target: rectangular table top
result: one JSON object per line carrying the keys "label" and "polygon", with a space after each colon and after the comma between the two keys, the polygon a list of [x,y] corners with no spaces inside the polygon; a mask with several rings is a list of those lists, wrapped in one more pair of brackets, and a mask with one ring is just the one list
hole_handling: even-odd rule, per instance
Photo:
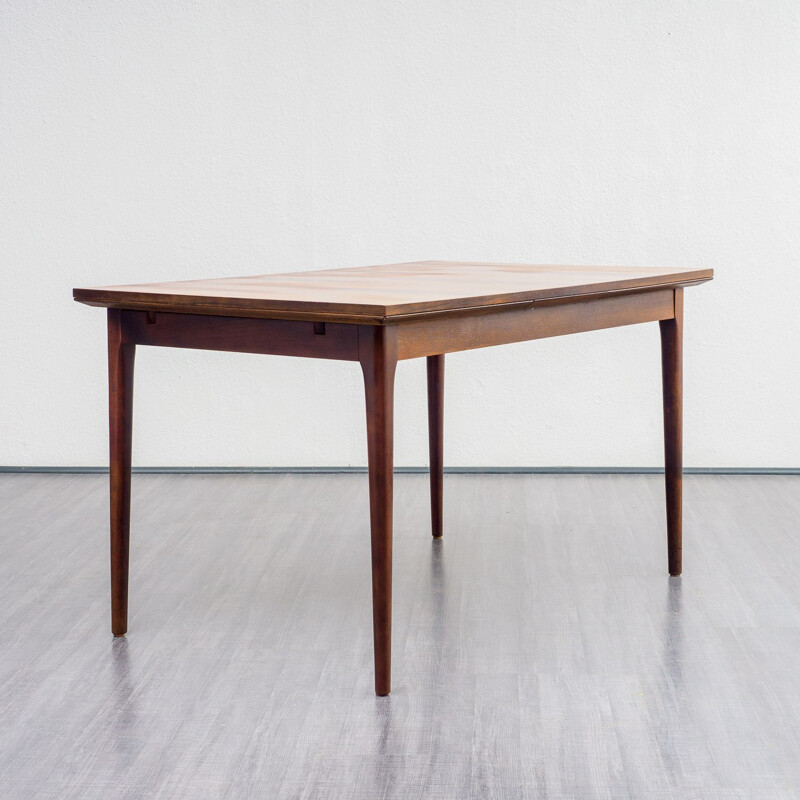
{"label": "rectangular table top", "polygon": [[91,305],[200,314],[304,319],[385,324],[422,315],[509,304],[614,293],[622,291],[685,285],[712,279],[712,269],[598,266],[536,265],[469,262],[424,261],[374,266],[226,278],[74,289],[74,299]]}

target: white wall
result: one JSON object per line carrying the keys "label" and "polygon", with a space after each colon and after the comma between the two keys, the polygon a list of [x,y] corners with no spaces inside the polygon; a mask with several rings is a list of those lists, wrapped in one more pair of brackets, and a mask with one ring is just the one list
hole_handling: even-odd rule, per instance
{"label": "white wall", "polygon": [[[94,465],[106,463],[105,312],[71,302],[72,286],[274,272],[432,258],[567,263],[694,265],[717,269],[716,281],[686,292],[686,461],[691,466],[800,466],[800,4],[795,0],[540,2],[501,0],[234,2],[230,0],[105,2],[0,0],[0,465]],[[661,461],[658,331],[653,324],[449,356],[447,379],[446,462],[453,465],[658,465]],[[366,463],[361,372],[352,364],[141,348],[138,355],[134,463],[145,465],[333,465]],[[423,361],[401,363],[397,385],[397,464],[427,463]]]}

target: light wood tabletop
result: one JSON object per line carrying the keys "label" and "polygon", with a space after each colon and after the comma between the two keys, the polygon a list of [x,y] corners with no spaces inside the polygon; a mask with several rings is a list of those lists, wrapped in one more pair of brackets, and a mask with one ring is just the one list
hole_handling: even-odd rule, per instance
{"label": "light wood tabletop", "polygon": [[250,276],[74,289],[74,299],[91,305],[240,316],[306,319],[384,324],[417,315],[562,298],[570,298],[636,289],[691,284],[711,279],[714,271],[706,269],[562,265],[542,265],[436,261],[419,262]]}
{"label": "light wood tabletop", "polygon": [[398,360],[427,357],[427,373],[432,535],[439,539],[443,533],[444,358],[447,353],[638,323],[658,322],[661,335],[668,569],[673,576],[682,570],[682,346],[684,288],[710,280],[714,271],[705,268],[542,265],[436,261],[281,274],[74,289],[74,300],[107,308],[109,382],[111,595],[112,633],[119,637],[127,632],[134,356],[138,344],[331,359],[359,362],[364,378],[368,449],[373,600],[373,636],[376,694],[387,695],[391,687],[391,660],[394,376]]}

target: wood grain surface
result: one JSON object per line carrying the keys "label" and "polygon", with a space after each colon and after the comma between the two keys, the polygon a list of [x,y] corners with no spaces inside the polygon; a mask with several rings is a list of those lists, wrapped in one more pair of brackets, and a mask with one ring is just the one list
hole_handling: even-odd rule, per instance
{"label": "wood grain surface", "polygon": [[522,302],[618,292],[658,286],[671,287],[706,281],[713,277],[712,269],[510,264],[470,262],[424,261],[420,262],[254,276],[74,289],[74,300],[92,305],[120,308],[276,318],[310,319],[377,324],[400,321],[405,317]]}

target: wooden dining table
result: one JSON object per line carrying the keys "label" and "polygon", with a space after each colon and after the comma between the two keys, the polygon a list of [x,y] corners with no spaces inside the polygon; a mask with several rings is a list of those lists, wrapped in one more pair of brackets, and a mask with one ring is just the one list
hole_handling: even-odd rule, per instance
{"label": "wooden dining table", "polygon": [[370,510],[375,691],[382,696],[390,693],[391,657],[394,376],[398,360],[426,357],[427,378],[432,535],[438,538],[443,534],[443,434],[445,354],[460,351],[658,320],[661,338],[668,570],[673,577],[681,574],[682,506],[682,345],[684,288],[710,280],[714,271],[700,268],[539,265],[472,262],[425,261],[351,268],[74,289],[75,301],[107,308],[110,453],[110,538],[112,634],[119,637],[127,633],[134,357],[137,345],[146,345],[343,360],[360,363],[365,386]]}

